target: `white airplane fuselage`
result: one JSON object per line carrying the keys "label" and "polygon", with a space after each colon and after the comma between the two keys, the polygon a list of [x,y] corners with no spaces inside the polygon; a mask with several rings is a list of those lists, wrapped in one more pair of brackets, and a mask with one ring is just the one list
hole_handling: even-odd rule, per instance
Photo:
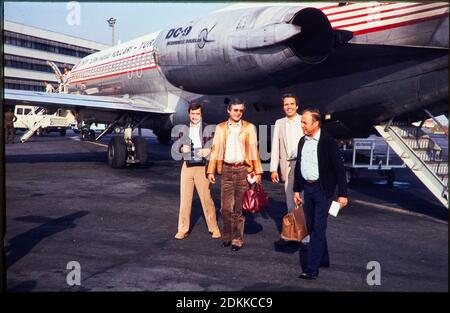
{"label": "white airplane fuselage", "polygon": [[[448,3],[382,3],[369,2],[342,6],[326,3],[305,4],[301,6],[285,5],[259,5],[219,11],[198,20],[178,24],[87,56],[72,69],[68,85],[70,93],[93,95],[111,95],[119,97],[136,97],[176,109],[171,119],[172,125],[185,122],[187,118],[187,103],[196,99],[204,103],[206,121],[216,123],[226,118],[225,108],[228,101],[236,96],[247,102],[246,118],[257,124],[271,124],[282,115],[280,100],[282,94],[288,92],[296,94],[300,100],[300,107],[317,107],[334,121],[345,121],[349,129],[367,128],[367,122],[373,123],[428,107],[441,112],[448,98]],[[336,38],[350,34],[354,35],[346,39]],[[408,46],[404,50],[398,46]]]}

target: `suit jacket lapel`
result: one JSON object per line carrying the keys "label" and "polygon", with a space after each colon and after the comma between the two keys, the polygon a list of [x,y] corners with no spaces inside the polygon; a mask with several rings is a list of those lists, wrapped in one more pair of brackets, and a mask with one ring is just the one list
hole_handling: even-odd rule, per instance
{"label": "suit jacket lapel", "polygon": [[297,156],[297,160],[299,167],[300,168],[301,168],[301,164],[302,150],[305,142],[305,138],[304,136],[300,139],[299,144]]}
{"label": "suit jacket lapel", "polygon": [[286,156],[290,155],[289,154],[288,148],[287,137],[286,129],[287,125],[287,119],[286,117],[282,119],[280,124],[280,135],[283,141],[286,153]]}
{"label": "suit jacket lapel", "polygon": [[[324,143],[325,135],[322,129],[321,130],[321,134],[318,143],[317,148],[317,152],[318,164],[320,170],[320,157],[323,156],[323,151],[322,153]],[[326,147],[324,151],[328,151],[326,149]],[[320,176],[320,173],[319,174]]]}

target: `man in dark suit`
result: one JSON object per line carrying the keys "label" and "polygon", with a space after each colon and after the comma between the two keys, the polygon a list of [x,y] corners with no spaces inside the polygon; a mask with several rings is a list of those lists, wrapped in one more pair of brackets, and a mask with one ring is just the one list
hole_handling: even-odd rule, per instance
{"label": "man in dark suit", "polygon": [[345,170],[336,144],[333,138],[321,129],[321,120],[320,111],[313,109],[308,109],[302,112],[301,123],[304,135],[299,141],[295,171],[294,186],[294,201],[298,204],[302,204],[301,192],[304,191],[304,202],[303,206],[307,225],[310,236],[310,242],[307,248],[301,251],[303,273],[298,277],[304,279],[316,279],[319,273],[319,267],[329,267],[329,263],[326,233],[328,211],[335,194],[336,184],[338,188],[338,201],[341,208],[347,205],[347,187],[345,177]]}

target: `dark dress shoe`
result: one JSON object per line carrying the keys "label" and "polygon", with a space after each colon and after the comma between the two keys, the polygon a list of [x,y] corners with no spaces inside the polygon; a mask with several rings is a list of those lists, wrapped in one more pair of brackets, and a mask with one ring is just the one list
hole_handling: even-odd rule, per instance
{"label": "dark dress shoe", "polygon": [[318,277],[316,276],[311,275],[304,273],[303,273],[299,276],[297,277],[303,279],[308,280],[314,280]]}
{"label": "dark dress shoe", "polygon": [[290,243],[289,242],[283,239],[280,239],[276,241],[273,243],[277,246],[286,246]]}
{"label": "dark dress shoe", "polygon": [[231,248],[232,251],[238,251],[242,248],[241,247],[234,245],[232,245]]}
{"label": "dark dress shoe", "polygon": [[306,244],[300,241],[299,244],[299,248],[304,251],[308,250],[309,246],[309,245],[307,242]]}
{"label": "dark dress shoe", "polygon": [[227,247],[231,245],[231,241],[226,241],[228,242],[222,242],[222,247]]}

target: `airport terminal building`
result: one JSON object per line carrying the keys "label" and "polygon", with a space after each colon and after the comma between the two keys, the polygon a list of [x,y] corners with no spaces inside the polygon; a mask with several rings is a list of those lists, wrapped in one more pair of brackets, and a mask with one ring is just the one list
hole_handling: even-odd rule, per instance
{"label": "airport terminal building", "polygon": [[65,65],[70,69],[82,58],[88,55],[109,47],[108,45],[42,29],[4,20],[4,88],[13,89],[45,91],[44,81],[50,82],[56,89],[58,84],[53,71],[46,61],[53,61],[59,68],[62,73]]}

